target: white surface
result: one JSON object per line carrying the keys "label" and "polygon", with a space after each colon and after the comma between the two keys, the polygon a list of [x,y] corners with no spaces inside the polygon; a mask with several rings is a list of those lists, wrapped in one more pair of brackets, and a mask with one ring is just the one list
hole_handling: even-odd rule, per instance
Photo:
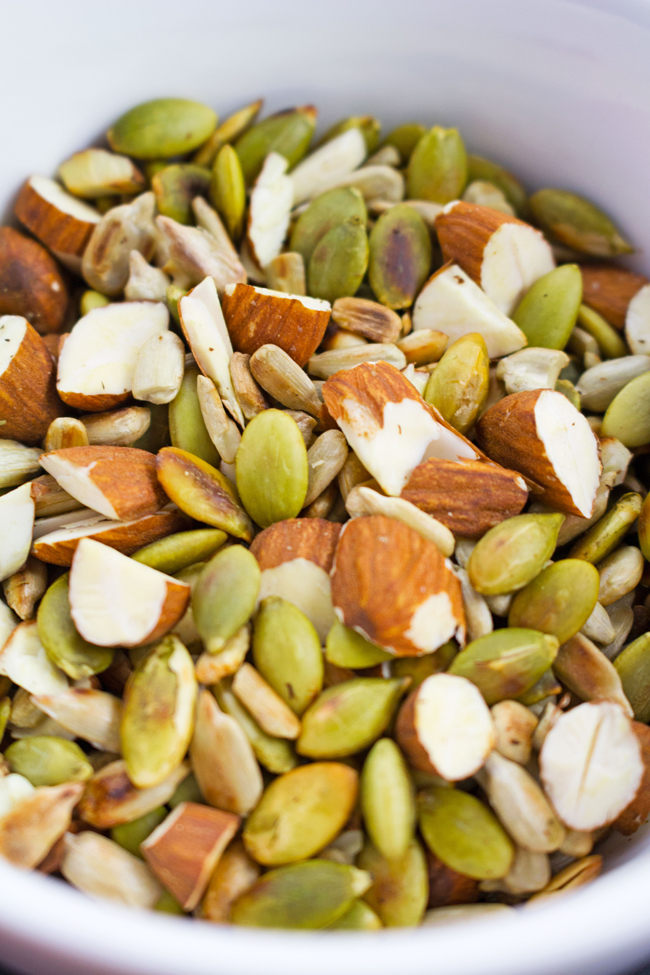
{"label": "white surface", "polygon": [[[221,115],[264,94],[268,111],[311,100],[322,108],[320,128],[347,114],[375,112],[388,126],[410,118],[459,127],[471,149],[510,165],[530,186],[557,185],[584,193],[614,212],[624,232],[648,253],[650,226],[645,205],[650,137],[650,4],[647,0],[420,0],[328,0],[327,4],[306,0],[243,0],[239,3],[159,0],[118,0],[94,6],[80,0],[4,2],[3,29],[0,190],[7,208],[27,174],[52,172],[66,156],[86,145],[133,102],[163,95],[194,97],[211,102]],[[0,949],[2,961],[37,975],[270,975],[395,975],[406,970],[413,975],[596,975],[629,967],[650,950],[649,852],[643,836],[618,841],[610,863],[622,864],[590,887],[551,904],[463,927],[366,935],[288,934],[226,929],[94,903],[58,882],[0,867]],[[640,252],[630,264],[649,271],[649,260]]]}

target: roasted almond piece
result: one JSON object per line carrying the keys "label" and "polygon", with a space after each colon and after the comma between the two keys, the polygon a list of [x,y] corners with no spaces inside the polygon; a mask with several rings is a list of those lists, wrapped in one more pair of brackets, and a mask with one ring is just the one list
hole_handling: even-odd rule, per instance
{"label": "roasted almond piece", "polygon": [[220,295],[228,284],[246,281],[246,272],[216,212],[200,197],[192,203],[199,227],[185,226],[168,217],[160,216],[155,221],[169,250],[169,260],[164,269],[190,285],[198,285],[207,276],[211,277]]}
{"label": "roasted almond piece", "polygon": [[294,559],[305,559],[313,562],[327,572],[331,570],[336,546],[342,526],[322,519],[294,518],[275,523],[258,534],[253,541],[250,549],[257,559],[262,571],[273,568]]}
{"label": "roasted almond piece", "polygon": [[34,523],[34,502],[31,496],[30,484],[24,484],[0,496],[0,580],[4,581],[20,569],[28,557]]}
{"label": "roasted almond piece", "polygon": [[97,210],[66,192],[60,184],[46,177],[32,175],[23,186],[19,194],[14,210],[18,219],[56,255],[71,270],[80,273],[82,256],[95,227],[102,218]]}
{"label": "roasted almond piece", "polygon": [[106,830],[118,825],[131,822],[145,815],[169,801],[180,784],[188,776],[190,769],[188,763],[183,763],[177,768],[162,782],[150,788],[138,789],[131,783],[127,775],[124,761],[118,760],[104,766],[86,783],[85,791],[79,804],[79,816],[85,822],[99,830]]}
{"label": "roasted almond piece", "polygon": [[42,455],[41,460],[42,466],[55,477],[60,485],[83,504],[113,520],[136,518],[148,514],[152,514],[168,501],[158,481],[155,456],[146,451],[134,447],[91,446],[69,448]]}
{"label": "roasted almond piece", "polygon": [[142,852],[155,875],[181,904],[186,911],[194,910],[203,895],[219,858],[236,832],[240,822],[239,816],[192,802],[183,802],[153,831],[141,845]]}
{"label": "roasted almond piece", "polygon": [[62,400],[70,406],[87,411],[98,412],[111,409],[128,399],[131,393],[134,373],[140,350],[151,337],[166,332],[170,315],[164,303],[141,302],[117,302],[92,310],[77,323],[66,339],[58,360],[57,389]]}
{"label": "roasted almond piece", "polygon": [[83,638],[98,646],[137,646],[154,642],[170,630],[181,618],[189,603],[191,587],[159,572],[89,538],[80,541],[74,556],[70,572],[70,611],[76,627]]}
{"label": "roasted almond piece", "polygon": [[0,674],[8,677],[12,682],[31,694],[59,694],[68,690],[68,683],[64,674],[50,661],[38,636],[37,621],[23,622],[11,630],[7,622],[6,641],[0,652]]}
{"label": "roasted almond piece", "polygon": [[630,304],[636,295],[650,283],[646,277],[617,266],[602,264],[587,265],[581,267],[583,286],[583,302],[603,316],[611,325],[620,330],[624,329]]}
{"label": "roasted almond piece", "polygon": [[124,289],[130,276],[131,253],[138,250],[147,260],[152,256],[157,244],[157,233],[154,221],[155,207],[155,197],[151,191],[137,197],[130,203],[111,208],[103,217],[93,231],[83,255],[82,270],[85,279],[91,287],[103,294],[117,297]]}
{"label": "roasted almond piece", "polygon": [[3,437],[9,440],[16,440],[27,445],[35,445],[42,442],[50,424],[62,411],[62,406],[56,392],[54,364],[42,339],[26,318],[16,315],[0,316],[0,415],[3,421],[1,429]]}
{"label": "roasted almond piece", "polygon": [[437,547],[403,523],[380,515],[350,520],[342,529],[332,571],[332,599],[338,619],[376,644],[399,656],[415,656],[432,652],[455,636],[463,644],[465,633],[465,621],[460,586]]}
{"label": "roasted almond piece", "polygon": [[446,206],[434,221],[444,260],[458,263],[479,286],[502,313],[509,315],[532,284],[555,267],[552,249],[540,231],[517,219],[489,208],[461,201],[454,201]]}
{"label": "roasted almond piece", "polygon": [[0,315],[24,315],[39,334],[58,333],[62,328],[68,302],[68,291],[55,260],[42,245],[10,227],[1,227],[0,232]]}
{"label": "roasted almond piece", "polygon": [[279,255],[288,230],[292,205],[293,191],[292,178],[287,175],[288,161],[279,153],[271,152],[267,156],[251,192],[248,217],[247,240],[250,253],[260,268],[265,268],[268,263]]}
{"label": "roasted almond piece", "polygon": [[505,397],[483,414],[476,427],[478,441],[491,459],[524,475],[541,495],[542,500],[556,510],[588,518],[593,512],[601,471],[598,443],[586,419],[562,394],[552,390],[523,391]]}
{"label": "roasted almond piece", "polygon": [[454,459],[478,460],[481,455],[473,445],[444,421],[438,412],[427,404],[406,377],[387,362],[365,363],[330,377],[323,386],[323,396],[329,413],[343,431],[350,446],[366,469],[373,475],[387,494],[396,496],[400,494],[413,471],[428,456],[441,456]]}
{"label": "roasted almond piece", "polygon": [[481,462],[465,460],[459,461],[445,460],[433,457],[420,464],[415,468],[400,496],[435,518],[457,535],[466,538],[478,538],[495,525],[518,514],[526,504],[528,493],[525,481],[517,472]]}
{"label": "roasted almond piece", "polygon": [[467,679],[448,674],[436,674],[429,677],[409,696],[399,712],[396,728],[397,740],[412,766],[421,771],[437,775],[449,781],[460,781],[473,775],[481,768],[495,744],[496,736],[490,712],[478,688]]}
{"label": "roasted almond piece", "polygon": [[329,303],[315,298],[286,294],[244,284],[226,286],[223,302],[223,309],[226,322],[234,347],[240,352],[252,354],[263,345],[272,344],[279,346],[301,366],[306,364],[322,340],[329,320],[331,307]]}
{"label": "roasted almond piece", "polygon": [[[38,519],[43,519],[49,516],[68,514],[81,510],[81,504],[59,486],[53,475],[46,474],[36,478],[30,482],[31,494],[35,504],[35,513]],[[37,468],[33,468],[37,471],[40,466],[40,454]],[[0,469],[1,465],[2,452],[0,448]],[[0,482],[0,486],[5,486]]]}
{"label": "roasted almond piece", "polygon": [[37,788],[33,793],[19,802],[6,814],[0,818],[0,856],[14,865],[22,868],[33,869],[42,861],[56,841],[63,835],[69,825],[73,809],[83,793],[84,784],[75,782],[69,782],[58,786]]}

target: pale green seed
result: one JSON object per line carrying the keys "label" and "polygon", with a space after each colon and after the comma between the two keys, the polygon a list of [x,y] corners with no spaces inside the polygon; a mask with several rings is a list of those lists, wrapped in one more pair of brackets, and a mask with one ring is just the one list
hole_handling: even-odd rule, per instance
{"label": "pale green seed", "polygon": [[222,649],[227,641],[248,622],[254,612],[260,588],[261,574],[258,562],[252,553],[241,545],[232,545],[214,555],[203,569],[194,587],[192,595],[192,609],[195,623],[208,652],[215,653]]}
{"label": "pale green seed", "polygon": [[164,404],[158,405],[149,403],[147,407],[149,411],[151,419],[150,425],[145,432],[132,446],[137,449],[144,449],[151,453],[156,454],[160,449],[170,444],[169,434],[168,405]]}
{"label": "pale green seed", "polygon": [[650,633],[645,633],[628,645],[613,661],[614,666],[621,680],[623,690],[634,712],[634,716],[636,720],[647,724],[650,720]]}
{"label": "pale green seed", "polygon": [[228,537],[226,533],[220,529],[197,529],[190,531],[177,533],[158,540],[138,550],[131,556],[134,560],[172,576],[197,562],[203,562],[215,554],[223,545]]}
{"label": "pale green seed", "polygon": [[273,523],[298,516],[303,506],[308,486],[308,470],[307,453],[303,437],[295,421],[285,413],[271,408],[260,413],[251,420],[245,429],[236,457],[236,481],[241,500],[250,517],[264,529]]}
{"label": "pale green seed", "polygon": [[578,265],[568,264],[556,268],[537,280],[527,292],[511,317],[527,337],[529,346],[561,350],[566,346],[577,319],[582,299],[582,276]]}
{"label": "pale green seed", "polygon": [[253,656],[255,667],[296,714],[301,715],[321,691],[324,672],[323,660],[319,637],[312,623],[296,606],[276,596],[271,596],[262,601],[255,621],[253,639]]}
{"label": "pale green seed", "polygon": [[426,909],[429,892],[428,875],[425,852],[417,839],[413,839],[403,857],[395,859],[389,859],[384,856],[367,841],[357,860],[358,866],[370,873],[373,879],[373,884],[363,898],[376,913],[385,927],[413,927],[419,924]]}
{"label": "pale green seed", "polygon": [[210,189],[210,198],[213,204],[224,220],[227,229],[233,241],[238,242],[243,234],[246,205],[246,190],[244,177],[238,155],[230,145],[225,145],[219,152],[216,158],[212,173]]}
{"label": "pale green seed", "polygon": [[364,763],[361,779],[361,808],[367,832],[373,844],[381,854],[389,859],[395,859],[404,856],[413,838],[416,818],[414,789],[406,763],[398,746],[390,738],[382,738],[374,744]]}
{"label": "pale green seed", "polygon": [[136,857],[144,859],[140,851],[140,845],[167,816],[169,811],[162,806],[133,821],[113,827],[110,832],[111,839]]}
{"label": "pale green seed", "polygon": [[558,379],[554,387],[556,392],[561,392],[577,410],[581,410],[581,395],[575,387],[572,382],[565,379]]}
{"label": "pale green seed", "polygon": [[383,926],[380,919],[370,906],[363,901],[356,900],[344,915],[335,923],[329,926],[331,930],[345,930],[372,931],[381,929]]}
{"label": "pale green seed", "polygon": [[472,427],[486,402],[489,390],[489,359],[485,339],[479,333],[468,333],[457,340],[446,350],[426,386],[424,397],[427,402],[435,407],[455,429],[464,434]]}
{"label": "pale green seed", "polygon": [[362,669],[372,667],[387,660],[393,659],[390,654],[366,640],[363,636],[350,628],[346,627],[337,620],[329,631],[326,641],[325,655],[328,662],[337,666],[352,669]]}
{"label": "pale green seed", "polygon": [[561,514],[524,514],[507,519],[489,530],[479,541],[471,553],[467,566],[469,577],[473,587],[483,595],[499,595],[511,593],[524,587],[537,576],[553,553],[557,544],[557,538],[565,516]]}
{"label": "pale green seed", "polygon": [[96,308],[103,307],[110,304],[110,299],[99,292],[92,290],[86,290],[82,295],[80,301],[80,316],[85,316],[91,311]]}
{"label": "pale green seed", "polygon": [[0,702],[0,741],[5,733],[6,727],[11,714],[12,702],[10,698],[4,697]]}
{"label": "pale green seed", "polygon": [[201,372],[196,367],[186,368],[178,394],[169,405],[169,428],[172,445],[192,454],[214,467],[219,467],[220,458],[208,434],[200,408],[196,387],[196,381]]}
{"label": "pale green seed", "polygon": [[591,202],[573,193],[563,190],[549,188],[537,191],[530,197],[529,205],[535,221],[547,232],[561,242],[579,252],[599,257],[609,257],[633,252],[633,248],[621,235],[613,222]]}
{"label": "pale green seed", "polygon": [[271,152],[279,153],[288,160],[289,168],[293,168],[306,154],[315,126],[317,113],[313,106],[304,106],[275,114],[254,125],[238,138],[235,147],[247,185],[252,184],[257,177],[267,156]]}
{"label": "pale green seed", "polygon": [[155,905],[153,909],[158,912],[175,915],[185,915],[185,912],[182,906],[171,893],[165,891]]}
{"label": "pale green seed", "polygon": [[354,187],[341,187],[324,192],[315,198],[297,220],[292,231],[290,241],[290,250],[301,254],[307,268],[312,255],[320,240],[331,230],[351,218],[357,218],[364,227],[367,222],[367,210],[362,194]]}
{"label": "pale green seed", "polygon": [[140,159],[157,159],[183,155],[197,148],[210,136],[217,123],[217,116],[211,108],[196,102],[178,98],[160,98],[140,104],[122,115],[107,133],[109,144],[113,150]]}
{"label": "pale green seed", "polygon": [[557,638],[532,629],[510,627],[493,632],[474,640],[454,658],[448,672],[468,679],[478,687],[489,706],[505,699],[515,698],[529,690],[551,665],[557,653],[559,645]]}
{"label": "pale green seed", "polygon": [[359,129],[364,138],[368,155],[374,151],[378,144],[381,125],[378,119],[371,115],[364,116],[351,116],[336,123],[328,129],[320,141],[319,145],[325,144],[338,136],[351,129]]}
{"label": "pale green seed", "polygon": [[412,681],[408,688],[411,692],[419,687],[427,677],[437,673],[445,672],[457,654],[458,646],[453,640],[436,649],[435,653],[424,655],[420,657],[403,657],[392,660],[391,671],[393,677],[407,677]]}
{"label": "pale green seed", "polygon": [[616,437],[629,449],[650,444],[650,371],[633,379],[623,387],[608,407],[603,420],[601,436],[606,437]]}
{"label": "pale green seed", "polygon": [[410,158],[407,171],[407,198],[428,200],[444,205],[460,197],[467,182],[467,157],[462,138],[457,129],[445,129],[440,126],[435,126],[419,140]]}
{"label": "pale green seed", "polygon": [[248,740],[258,761],[270,772],[277,775],[291,771],[296,766],[298,762],[292,742],[285,739],[275,738],[264,732],[235,696],[230,689],[230,682],[225,679],[215,686],[212,690],[222,710],[237,721]]}
{"label": "pale green seed", "polygon": [[645,559],[650,561],[650,494],[646,496],[640,511],[638,521],[638,529],[639,545]]}
{"label": "pale green seed", "polygon": [[380,216],[371,232],[369,240],[369,281],[375,295],[381,303],[392,309],[400,309],[410,307],[429,274],[432,257],[431,237],[422,217],[415,209],[406,204],[398,204]]}
{"label": "pale green seed", "polygon": [[180,803],[189,801],[192,802],[203,803],[203,798],[194,776],[191,772],[181,782],[177,787],[171,798],[167,801],[166,805],[172,810],[176,808]]}
{"label": "pale green seed", "polygon": [[[613,507],[608,510],[599,521],[583,535],[579,539],[570,551],[570,558],[584,560],[596,565],[613,551],[643,511],[643,501],[639,494],[631,492],[620,497]],[[645,517],[642,522],[645,526]],[[641,546],[643,551],[643,541]]]}
{"label": "pale green seed", "polygon": [[327,232],[320,240],[314,249],[308,264],[308,292],[310,296],[333,302],[340,298],[354,295],[360,286],[368,267],[369,247],[365,224],[359,217],[350,217]]}
{"label": "pale green seed", "polygon": [[233,142],[246,132],[255,120],[263,105],[263,100],[259,99],[234,113],[221,123],[206,142],[200,147],[193,160],[197,165],[206,166],[212,166],[217,155],[223,145]]}
{"label": "pale green seed", "polygon": [[175,324],[180,328],[180,317],[178,309],[178,304],[181,298],[188,294],[188,290],[172,283],[166,290],[166,304]]}
{"label": "pale green seed", "polygon": [[114,652],[113,648],[105,648],[92,645],[82,638],[75,627],[70,613],[69,592],[69,573],[65,572],[47,590],[39,606],[37,617],[37,623],[39,638],[50,660],[73,680],[83,679],[105,671],[112,663]]}
{"label": "pale green seed", "polygon": [[81,748],[74,742],[55,736],[37,736],[13,742],[5,751],[5,756],[12,773],[17,773],[28,779],[34,787],[47,786],[54,786],[73,781],[84,782],[91,778],[94,770]]}
{"label": "pale green seed", "polygon": [[417,144],[427,131],[426,127],[420,123],[414,122],[402,124],[391,131],[384,140],[383,145],[392,145],[397,149],[400,154],[402,164],[407,164]]}
{"label": "pale green seed", "polygon": [[468,184],[477,180],[485,180],[497,186],[504,194],[508,201],[520,216],[526,211],[526,193],[524,188],[514,175],[497,163],[474,154],[469,154],[467,158],[468,166]]}
{"label": "pale green seed", "polygon": [[197,196],[207,197],[209,192],[211,175],[209,170],[193,164],[175,164],[166,167],[157,172],[151,182],[152,189],[155,195],[157,210],[163,215],[175,220],[181,224],[188,225],[193,222],[192,200]]}
{"label": "pale green seed", "polygon": [[531,706],[555,694],[561,694],[562,688],[554,674],[552,669],[548,668],[541,676],[532,687],[522,694],[515,698],[518,702],[527,706]]}
{"label": "pale green seed", "polygon": [[578,311],[578,325],[590,334],[596,341],[604,358],[609,359],[623,358],[629,354],[628,347],[619,334],[600,314],[583,303]]}
{"label": "pale green seed", "polygon": [[594,566],[582,559],[568,558],[560,561],[544,569],[538,576],[515,596],[510,609],[508,620],[509,627],[528,627],[556,637],[562,645],[582,628],[593,611],[598,598],[600,578]]}

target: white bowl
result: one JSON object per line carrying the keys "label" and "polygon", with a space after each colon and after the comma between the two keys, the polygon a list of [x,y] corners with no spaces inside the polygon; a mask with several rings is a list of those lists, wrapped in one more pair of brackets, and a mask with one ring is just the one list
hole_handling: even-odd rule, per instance
{"label": "white bowl", "polygon": [[[647,200],[650,130],[650,3],[643,0],[404,0],[394,4],[379,0],[241,0],[237,3],[164,0],[111,0],[111,4],[90,4],[85,0],[23,0],[3,6],[3,51],[0,60],[1,122],[0,197],[7,212],[25,175],[52,172],[63,158],[99,135],[116,116],[136,102],[162,95],[193,97],[214,105],[222,114],[264,94],[267,111],[314,101],[325,125],[347,114],[373,112],[389,127],[407,119],[458,126],[470,147],[511,167],[530,187],[558,186],[580,191],[610,211],[641,251],[630,263],[649,272],[650,218]],[[407,970],[411,975],[575,975],[617,972],[650,953],[650,839],[641,831],[631,840],[613,839],[605,877],[572,895],[508,916],[446,928],[362,935],[274,933],[210,925],[92,902],[60,882],[0,865],[0,960],[33,975],[326,975],[390,975]]]}

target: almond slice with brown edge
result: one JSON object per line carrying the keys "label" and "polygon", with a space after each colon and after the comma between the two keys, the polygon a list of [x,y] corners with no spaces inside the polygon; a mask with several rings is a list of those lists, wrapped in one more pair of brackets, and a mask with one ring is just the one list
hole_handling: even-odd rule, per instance
{"label": "almond slice with brown edge", "polygon": [[642,782],[644,770],[641,748],[632,723],[618,704],[601,701],[582,704],[559,716],[546,736],[539,757],[541,778],[545,791],[560,819],[573,830],[590,831],[612,823],[634,799]]}
{"label": "almond slice with brown edge", "polygon": [[28,558],[34,524],[35,503],[32,497],[30,484],[26,483],[0,497],[0,581],[3,581],[18,571]]}
{"label": "almond slice with brown edge", "polygon": [[465,637],[465,621],[460,584],[436,546],[403,523],[383,516],[355,518],[343,526],[337,548],[332,573],[332,596],[335,612],[340,622],[362,634],[367,639],[399,656],[417,656],[432,652],[456,636],[462,645]]}
{"label": "almond slice with brown edge", "polygon": [[142,789],[136,788],[128,778],[124,760],[118,760],[110,763],[97,771],[88,782],[78,810],[81,820],[100,830],[107,830],[117,825],[127,823],[146,815],[169,801],[180,784],[186,779],[190,772],[189,764],[184,762],[175,769],[158,785]]}
{"label": "almond slice with brown edge", "polygon": [[81,259],[92,232],[101,219],[101,214],[94,208],[70,194],[58,183],[51,179],[41,176],[32,176],[23,185],[14,208],[17,218],[38,238],[69,268],[77,273],[81,272]]}
{"label": "almond slice with brown edge", "polygon": [[147,451],[136,448],[90,445],[59,450],[41,456],[42,467],[55,477],[60,486],[84,505],[115,521],[132,519],[157,512],[168,500],[158,480],[156,469],[156,457]]}
{"label": "almond slice with brown edge", "polygon": [[600,264],[589,264],[581,266],[583,286],[583,302],[603,316],[611,325],[620,330],[624,329],[631,302],[640,291],[650,285],[648,278],[644,276],[614,265]]}
{"label": "almond slice with brown edge", "polygon": [[493,461],[518,471],[537,487],[543,501],[556,510],[588,518],[593,512],[601,471],[598,442],[587,420],[562,393],[551,390],[525,391],[507,396],[490,408],[480,419],[476,428],[478,442]]}
{"label": "almond slice with brown edge", "polygon": [[68,290],[56,262],[51,255],[41,244],[10,227],[1,227],[0,232],[0,315],[24,315],[40,335],[57,333],[62,329],[68,303]]}
{"label": "almond slice with brown edge", "polygon": [[275,523],[258,534],[252,542],[250,550],[256,557],[262,571],[276,567],[286,562],[299,558],[311,561],[329,573],[332,567],[336,545],[341,531],[341,525],[317,518],[312,519],[294,518]]}
{"label": "almond slice with brown edge", "polygon": [[315,298],[288,294],[244,284],[226,286],[223,302],[224,315],[233,344],[237,351],[251,355],[265,344],[277,345],[301,366],[305,365],[321,343],[330,317],[331,307],[329,302]]}
{"label": "almond slice with brown edge", "polygon": [[454,535],[466,538],[478,538],[496,524],[521,512],[528,498],[528,489],[522,476],[515,471],[476,461],[457,461],[429,458],[415,468],[400,496],[436,519],[448,528]]}
{"label": "almond slice with brown edge", "polygon": [[90,537],[124,554],[129,555],[146,545],[187,527],[187,520],[178,509],[155,512],[130,521],[118,522],[106,519],[99,515],[71,524],[49,534],[42,536],[33,543],[31,553],[43,562],[64,566],[70,566],[77,546],[82,538]]}
{"label": "almond slice with brown edge", "polygon": [[62,406],[56,391],[54,363],[42,339],[26,318],[16,315],[0,316],[0,413],[3,423],[1,429],[3,438],[18,441],[26,445],[36,445],[42,442],[51,422],[62,413]]}
{"label": "almond slice with brown edge", "polygon": [[79,633],[89,642],[99,646],[139,646],[156,641],[171,629],[181,618],[189,603],[191,587],[91,539],[80,540],[70,568],[69,591],[71,616]]}
{"label": "almond slice with brown edge", "polygon": [[361,363],[351,369],[337,373],[327,380],[321,390],[330,415],[344,433],[349,444],[361,462],[388,495],[399,496],[415,467],[428,457],[432,456],[455,460],[478,460],[482,456],[472,443],[447,424],[436,410],[427,404],[409,380],[393,366],[385,362]]}
{"label": "almond slice with brown edge", "polygon": [[540,231],[516,218],[490,208],[462,201],[455,201],[448,204],[434,221],[444,260],[456,262],[480,287],[502,313],[509,315],[532,284],[555,267],[552,249]]}
{"label": "almond slice with brown edge", "polygon": [[516,324],[501,311],[474,280],[457,263],[447,263],[428,279],[417,298],[413,310],[413,332],[425,330],[439,331],[449,336],[449,345],[469,333],[479,333],[485,340],[489,358],[494,359],[516,352],[528,344],[526,337]]}
{"label": "almond slice with brown edge", "polygon": [[397,740],[412,766],[421,771],[440,776],[448,781],[459,781],[474,775],[483,765],[495,745],[496,733],[490,712],[478,688],[465,678],[443,673],[427,677],[418,688],[410,694],[399,712],[396,727]]}
{"label": "almond slice with brown edge", "polygon": [[141,301],[137,302],[116,302],[92,310],[79,320],[65,340],[58,359],[57,390],[62,400],[70,406],[90,412],[99,412],[111,409],[127,400],[131,394],[133,377],[140,350],[149,339],[168,330],[169,314],[166,305],[160,302]]}
{"label": "almond slice with brown edge", "polygon": [[68,691],[68,682],[66,676],[50,660],[38,636],[37,621],[28,621],[20,624],[13,629],[0,652],[0,673],[30,694],[59,694]]}
{"label": "almond slice with brown edge", "polygon": [[270,152],[267,156],[251,192],[248,217],[247,234],[248,247],[251,255],[260,268],[264,268],[280,254],[288,230],[293,200],[293,185],[291,177],[287,175],[288,161],[277,152]]}
{"label": "almond slice with brown edge", "polygon": [[233,350],[214,282],[211,277],[207,277],[179,302],[178,307],[182,329],[197,363],[203,374],[213,381],[224,404],[235,420],[243,427],[244,418],[233,388],[229,365]]}

